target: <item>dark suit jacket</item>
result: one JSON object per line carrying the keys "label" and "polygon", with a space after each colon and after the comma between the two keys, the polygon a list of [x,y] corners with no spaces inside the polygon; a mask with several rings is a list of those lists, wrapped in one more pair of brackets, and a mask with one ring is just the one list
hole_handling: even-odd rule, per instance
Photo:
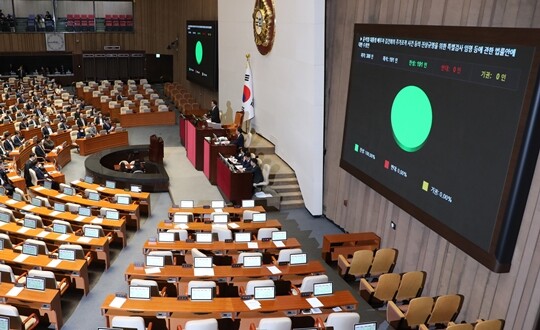
{"label": "dark suit jacket", "polygon": [[243,148],[244,146],[244,142],[245,142],[243,134],[239,134],[237,138],[230,143],[233,144],[237,146],[239,148]]}
{"label": "dark suit jacket", "polygon": [[11,140],[5,140],[3,143],[4,149],[9,152],[10,150],[11,152],[14,148],[14,147],[11,142]]}
{"label": "dark suit jacket", "polygon": [[81,118],[80,118],[76,120],[76,123],[79,127],[83,127],[87,125],[87,123]]}
{"label": "dark suit jacket", "polygon": [[39,144],[37,144],[35,148],[35,153],[37,157],[45,158],[46,157],[46,153],[43,147]]}
{"label": "dark suit jacket", "polygon": [[42,134],[45,135],[49,135],[53,133],[52,127],[50,127],[50,130],[49,132],[49,128],[48,128],[44,126],[41,130],[42,130]]}
{"label": "dark suit jacket", "polygon": [[17,147],[21,146],[24,142],[24,137],[20,137],[17,135],[15,135],[13,139],[13,145],[14,143],[15,147]]}
{"label": "dark suit jacket", "polygon": [[220,112],[218,107],[216,106],[212,109],[211,110],[211,121],[215,123],[221,123],[220,118]]}
{"label": "dark suit jacket", "polygon": [[259,183],[263,181],[264,181],[264,179],[261,168],[258,166],[256,166],[252,168],[251,171],[253,174],[253,183]]}

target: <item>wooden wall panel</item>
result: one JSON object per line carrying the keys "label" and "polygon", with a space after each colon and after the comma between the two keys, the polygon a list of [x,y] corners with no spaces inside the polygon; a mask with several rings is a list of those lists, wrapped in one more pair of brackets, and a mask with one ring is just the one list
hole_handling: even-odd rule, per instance
{"label": "wooden wall panel", "polygon": [[[458,319],[472,321],[478,318],[506,318],[506,329],[533,329],[540,310],[540,210],[540,164],[537,165],[515,251],[510,272],[505,274],[495,274],[432,231],[339,167],[344,120],[347,96],[353,31],[354,23],[374,23],[522,27],[538,27],[540,23],[540,2],[525,0],[392,0],[371,1],[348,0],[328,0],[327,7],[326,110],[326,142],[324,201],[325,215],[347,231],[376,231],[382,238],[382,246],[398,247],[399,254],[396,271],[425,270],[428,274],[424,295],[436,295],[459,292],[465,296],[465,301]],[[390,229],[390,221],[396,222],[397,230]]]}
{"label": "wooden wall panel", "polygon": [[[174,79],[193,91],[193,96],[205,107],[209,107],[210,100],[217,99],[217,93],[186,81],[185,76],[185,47],[186,43],[185,24],[186,20],[217,20],[217,0],[161,0],[157,1],[151,0],[139,0],[134,2],[134,33],[66,33],[66,51],[81,55],[83,51],[91,51],[102,50],[105,45],[119,45],[122,50],[143,50],[150,54],[159,53],[174,55],[173,67]],[[0,52],[46,52],[44,33],[0,33]],[[179,43],[178,51],[172,50],[167,50],[167,46],[178,37]]]}

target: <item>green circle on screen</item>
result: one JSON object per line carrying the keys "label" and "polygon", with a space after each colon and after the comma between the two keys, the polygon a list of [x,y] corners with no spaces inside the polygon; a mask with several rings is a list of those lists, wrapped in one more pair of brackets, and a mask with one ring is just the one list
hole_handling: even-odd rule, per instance
{"label": "green circle on screen", "polygon": [[419,87],[413,85],[402,88],[396,96],[392,105],[391,114],[391,124],[394,138],[399,147],[407,152],[415,152],[422,148],[426,141],[431,130],[433,117],[431,104],[429,99],[425,92]]}
{"label": "green circle on screen", "polygon": [[202,61],[203,57],[203,47],[201,42],[199,41],[197,41],[195,48],[195,56],[197,64],[200,65]]}

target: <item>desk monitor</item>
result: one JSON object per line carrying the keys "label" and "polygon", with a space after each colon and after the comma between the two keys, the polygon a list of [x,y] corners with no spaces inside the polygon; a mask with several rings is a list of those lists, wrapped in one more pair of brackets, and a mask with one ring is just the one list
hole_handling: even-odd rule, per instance
{"label": "desk monitor", "polygon": [[242,242],[250,242],[251,240],[251,233],[249,232],[235,232],[234,234],[235,238],[235,242],[239,243]]}
{"label": "desk monitor", "polygon": [[130,285],[129,288],[129,298],[132,299],[150,299],[151,295],[150,294],[151,290],[151,286],[138,286]]}
{"label": "desk monitor", "polygon": [[193,220],[189,218],[193,216],[191,214],[175,213],[173,216],[173,221],[176,223],[187,223],[191,220]]}
{"label": "desk monitor", "polygon": [[258,300],[261,299],[275,299],[275,286],[260,286],[254,288],[254,299]]}
{"label": "desk monitor", "polygon": [[79,215],[82,216],[88,217],[91,216],[91,209],[87,207],[81,207],[83,206],[79,207],[78,212]]}
{"label": "desk monitor", "polygon": [[113,181],[106,180],[105,185],[105,187],[111,189],[115,189],[116,187],[116,183],[117,182]]}
{"label": "desk monitor", "polygon": [[47,189],[53,189],[52,186],[52,181],[46,180],[44,181],[43,182],[43,186]]}
{"label": "desk monitor", "polygon": [[70,249],[59,249],[58,252],[58,259],[62,260],[75,261],[76,258],[75,253],[77,251]]}
{"label": "desk monitor", "polygon": [[267,219],[267,214],[265,213],[253,213],[252,216],[252,222],[265,222]]}
{"label": "desk monitor", "polygon": [[131,204],[131,200],[130,196],[118,196],[116,201],[117,203],[118,204],[127,205]]}
{"label": "desk monitor", "polygon": [[93,177],[91,176],[85,176],[84,181],[84,182],[89,183],[93,183],[94,181]]}
{"label": "desk monitor", "polygon": [[38,207],[42,207],[43,205],[43,201],[41,199],[34,197],[32,197],[31,200],[31,204],[34,206]]}
{"label": "desk monitor", "polygon": [[272,235],[271,240],[274,241],[282,241],[287,239],[287,232],[285,231],[275,231],[271,233],[273,234]]}
{"label": "desk monitor", "polygon": [[255,207],[255,201],[253,200],[242,200],[242,207],[245,208],[250,208]]}
{"label": "desk monitor", "polygon": [[69,187],[64,187],[63,192],[66,195],[73,196],[75,194],[75,190],[73,188]]}
{"label": "desk monitor", "polygon": [[0,330],[10,330],[10,321],[9,317],[5,316],[1,316],[0,319]]}
{"label": "desk monitor", "polygon": [[161,242],[174,242],[175,240],[175,232],[159,232],[158,235],[158,241]]}
{"label": "desk monitor", "polygon": [[67,226],[64,224],[57,223],[53,223],[52,227],[52,231],[55,233],[62,234],[66,234],[67,232]]}
{"label": "desk monitor", "polygon": [[118,220],[120,219],[120,215],[119,211],[115,210],[107,210],[105,214],[105,218],[113,220]]}
{"label": "desk monitor", "polygon": [[142,186],[140,185],[131,185],[130,187],[130,191],[136,193],[138,193],[142,192]]}
{"label": "desk monitor", "polygon": [[13,199],[17,201],[23,201],[23,197],[20,193],[16,192],[14,192],[12,196],[12,200]]}
{"label": "desk monitor", "polygon": [[290,257],[289,265],[303,265],[307,264],[307,254],[305,253],[294,253],[296,254],[291,254]]}
{"label": "desk monitor", "polygon": [[320,296],[329,295],[333,294],[333,283],[331,282],[325,282],[321,283],[315,283],[313,286],[313,295],[316,296]]}
{"label": "desk monitor", "polygon": [[42,291],[45,291],[45,287],[46,289],[45,283],[46,279],[42,277],[27,277],[26,282],[26,289]]}
{"label": "desk monitor", "polygon": [[151,255],[146,255],[145,258],[145,265],[149,267],[164,267],[165,265],[165,256]]}
{"label": "desk monitor", "polygon": [[[0,250],[3,250],[4,248],[4,240],[2,239],[0,239]],[[0,275],[0,282],[4,281],[2,280],[1,279],[1,273]]]}
{"label": "desk monitor", "polygon": [[5,223],[9,223],[11,220],[11,215],[7,213],[0,212],[0,221]]}
{"label": "desk monitor", "polygon": [[206,232],[198,232],[200,233],[195,233],[196,237],[196,242],[199,243],[212,243],[212,239],[213,237],[212,233]]}
{"label": "desk monitor", "polygon": [[262,265],[262,256],[258,255],[256,256],[244,256],[243,259],[243,266],[248,268],[253,267],[261,267]]}
{"label": "desk monitor", "polygon": [[66,210],[66,205],[62,203],[55,202],[54,205],[54,210],[58,212],[65,212]]}
{"label": "desk monitor", "polygon": [[213,294],[214,288],[210,287],[192,287],[191,290],[190,294],[192,302],[193,301],[211,301],[213,298]]}
{"label": "desk monitor", "polygon": [[180,203],[180,208],[193,208],[194,206],[194,201],[192,200],[181,200]]}
{"label": "desk monitor", "polygon": [[98,228],[88,227],[84,227],[84,236],[86,237],[95,238],[99,238],[100,236],[100,232]]}
{"label": "desk monitor", "polygon": [[365,322],[361,323],[358,323],[354,325],[354,330],[377,330],[377,322]]}
{"label": "desk monitor", "polygon": [[100,201],[100,197],[99,193],[95,192],[90,192],[88,195],[88,199],[94,201]]}
{"label": "desk monitor", "polygon": [[228,214],[224,213],[219,213],[221,214],[214,214],[213,217],[213,222],[217,224],[226,224],[228,221]]}
{"label": "desk monitor", "polygon": [[23,226],[28,228],[35,229],[37,227],[37,223],[36,219],[26,218],[24,218],[23,221]]}
{"label": "desk monitor", "polygon": [[213,266],[213,258],[211,257],[195,257],[193,258],[194,262],[194,268],[212,268]]}
{"label": "desk monitor", "polygon": [[222,200],[216,200],[211,202],[211,207],[215,209],[221,209],[225,207],[225,202]]}

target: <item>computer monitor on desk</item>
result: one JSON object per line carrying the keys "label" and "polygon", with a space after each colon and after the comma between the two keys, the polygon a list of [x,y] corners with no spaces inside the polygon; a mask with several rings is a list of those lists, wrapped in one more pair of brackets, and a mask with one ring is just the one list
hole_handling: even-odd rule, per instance
{"label": "computer monitor on desk", "polygon": [[361,323],[358,323],[354,325],[354,330],[377,330],[377,322],[365,322]]}
{"label": "computer monitor on desk", "polygon": [[192,200],[181,200],[180,203],[180,208],[193,208],[194,206],[194,201]]}
{"label": "computer monitor on desk", "polygon": [[114,181],[107,180],[105,183],[105,187],[111,189],[115,189],[116,187],[116,182]]}
{"label": "computer monitor on desk", "polygon": [[255,201],[253,200],[242,200],[242,207],[245,208],[251,208],[255,207]]}
{"label": "computer monitor on desk", "polygon": [[221,209],[225,207],[225,202],[222,200],[215,200],[211,202],[211,207],[215,209]]}
{"label": "computer monitor on desk", "polygon": [[9,317],[5,316],[1,316],[0,319],[0,330],[10,330],[10,321]]}

